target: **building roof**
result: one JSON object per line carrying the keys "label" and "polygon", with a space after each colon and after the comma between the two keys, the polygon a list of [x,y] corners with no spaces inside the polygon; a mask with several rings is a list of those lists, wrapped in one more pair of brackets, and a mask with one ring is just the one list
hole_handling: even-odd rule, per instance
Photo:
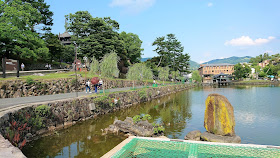
{"label": "building roof", "polygon": [[59,35],[59,37],[65,38],[66,37],[71,37],[71,36],[67,31],[65,32],[64,33]]}
{"label": "building roof", "polygon": [[222,73],[219,74],[215,75],[214,74],[213,78],[217,78],[221,76],[224,76],[231,77],[231,75]]}
{"label": "building roof", "polygon": [[234,64],[222,63],[218,63],[220,64],[201,64],[199,68],[197,69],[200,69],[204,67],[208,67],[219,66],[234,66]]}
{"label": "building roof", "polygon": [[200,66],[234,66],[234,64],[222,63],[218,64],[204,64]]}

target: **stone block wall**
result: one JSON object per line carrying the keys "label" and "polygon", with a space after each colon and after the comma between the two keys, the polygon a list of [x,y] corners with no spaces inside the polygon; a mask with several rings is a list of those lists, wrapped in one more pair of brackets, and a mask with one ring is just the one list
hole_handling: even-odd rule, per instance
{"label": "stone block wall", "polygon": [[[22,97],[33,96],[48,95],[66,93],[75,92],[76,88],[75,89],[76,86],[75,79],[71,78],[63,78],[65,79],[49,80],[34,80],[34,83],[29,84],[24,80],[17,80],[1,81],[0,86],[0,98],[13,98]],[[108,89],[115,88],[132,87],[133,85],[133,81],[125,80],[120,80],[104,79],[103,82],[105,87],[103,88]],[[79,78],[77,84],[77,91],[81,91],[85,90],[85,79],[83,78]],[[135,86],[152,85],[152,83],[147,83],[140,81],[135,81]],[[93,85],[91,85],[92,87],[93,89]]]}
{"label": "stone block wall", "polygon": [[7,113],[3,115],[0,119],[0,133],[7,139],[15,146],[20,147],[24,146],[27,142],[37,138],[54,130],[58,130],[72,125],[79,121],[85,120],[91,118],[97,117],[98,115],[102,115],[113,111],[121,109],[126,108],[138,103],[143,102],[166,95],[172,93],[190,88],[195,85],[181,84],[182,85],[177,85],[154,88],[145,89],[141,89],[133,91],[125,91],[116,93],[112,93],[108,95],[91,96],[72,99],[56,101],[43,104],[31,105],[12,112]]}

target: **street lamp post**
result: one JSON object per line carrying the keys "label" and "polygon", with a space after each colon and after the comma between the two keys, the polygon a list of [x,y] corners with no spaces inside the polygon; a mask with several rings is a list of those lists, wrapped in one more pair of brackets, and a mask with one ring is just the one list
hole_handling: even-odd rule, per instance
{"label": "street lamp post", "polygon": [[75,86],[76,92],[76,97],[78,97],[77,83],[77,71],[76,73],[77,69],[77,45],[75,41],[73,42],[75,46],[75,63],[74,61],[75,65],[75,70],[76,82]]}

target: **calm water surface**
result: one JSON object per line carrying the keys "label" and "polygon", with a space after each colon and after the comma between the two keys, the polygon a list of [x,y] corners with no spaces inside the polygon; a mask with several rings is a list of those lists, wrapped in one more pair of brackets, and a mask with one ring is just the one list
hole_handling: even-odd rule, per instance
{"label": "calm water surface", "polygon": [[32,142],[23,148],[23,153],[28,157],[45,157],[49,158],[72,157],[82,158],[91,157],[100,157],[126,138],[122,134],[118,135],[111,134],[104,136],[101,135],[101,129],[105,128],[112,124],[115,117],[122,120],[128,116],[132,117],[138,114],[149,114],[153,117],[152,121],[164,124],[166,130],[165,135],[170,138],[183,139],[188,132],[195,130],[205,131],[203,126],[205,105],[205,101],[209,93],[217,93],[226,96],[233,106],[234,110],[236,126],[235,128],[236,134],[240,136],[243,143],[271,145],[280,145],[280,87],[272,86],[255,87],[253,86],[236,86],[232,87],[215,88],[211,87],[197,88],[157,99],[147,103],[137,105],[137,106],[100,117],[94,120],[89,120],[75,125],[67,129],[59,131],[52,135]]}

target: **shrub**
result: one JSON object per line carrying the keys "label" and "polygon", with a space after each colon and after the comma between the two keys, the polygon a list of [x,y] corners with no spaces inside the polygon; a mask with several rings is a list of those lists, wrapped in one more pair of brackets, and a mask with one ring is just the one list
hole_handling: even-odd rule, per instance
{"label": "shrub", "polygon": [[26,80],[27,84],[30,85],[34,84],[35,82],[31,77],[27,77]]}
{"label": "shrub", "polygon": [[155,135],[162,134],[165,130],[165,128],[161,125],[157,124],[153,124],[154,128],[154,133]]}
{"label": "shrub", "polygon": [[152,119],[151,115],[147,114],[143,116],[142,119],[143,120],[151,120]]}
{"label": "shrub", "polygon": [[135,115],[133,118],[133,122],[136,123],[140,121],[141,121],[141,116],[139,115]]}
{"label": "shrub", "polygon": [[144,99],[148,98],[147,97],[147,94],[145,90],[141,90],[137,92],[139,93],[138,94],[141,100]]}

